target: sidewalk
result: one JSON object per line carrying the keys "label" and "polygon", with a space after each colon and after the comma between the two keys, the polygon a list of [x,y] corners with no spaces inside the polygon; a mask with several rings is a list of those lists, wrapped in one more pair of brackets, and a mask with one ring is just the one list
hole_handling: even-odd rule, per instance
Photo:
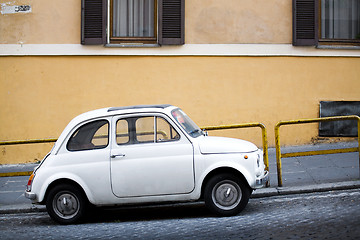
{"label": "sidewalk", "polygon": [[[283,187],[278,187],[277,176],[276,157],[275,148],[269,148],[270,187],[256,190],[252,193],[252,198],[267,197],[279,195],[296,194],[336,190],[360,188],[359,157],[359,152],[302,157],[288,158],[282,158],[282,175]],[[31,204],[30,200],[25,198],[23,193],[25,190],[28,176],[21,176],[17,177],[0,177],[0,214],[19,212],[45,211],[45,207]],[[304,151],[323,150],[341,148],[348,148],[357,147],[357,142],[323,144],[289,147],[284,147],[281,149],[282,153]],[[0,165],[0,173],[8,173],[29,171],[33,170],[36,164],[19,164],[17,165]]]}

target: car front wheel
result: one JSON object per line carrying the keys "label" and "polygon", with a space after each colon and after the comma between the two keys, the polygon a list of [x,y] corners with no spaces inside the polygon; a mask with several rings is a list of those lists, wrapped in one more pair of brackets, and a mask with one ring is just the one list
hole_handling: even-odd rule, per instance
{"label": "car front wheel", "polygon": [[244,209],[248,202],[251,192],[249,188],[245,183],[235,176],[231,174],[220,174],[215,176],[210,179],[205,187],[204,193],[205,203],[208,208],[214,213],[221,216],[231,216],[236,215]]}
{"label": "car front wheel", "polygon": [[71,224],[80,221],[84,215],[86,210],[87,202],[86,198],[80,189],[71,185],[66,184],[62,184],[56,186],[50,190],[46,203],[46,207],[48,213],[52,219],[61,224]]}

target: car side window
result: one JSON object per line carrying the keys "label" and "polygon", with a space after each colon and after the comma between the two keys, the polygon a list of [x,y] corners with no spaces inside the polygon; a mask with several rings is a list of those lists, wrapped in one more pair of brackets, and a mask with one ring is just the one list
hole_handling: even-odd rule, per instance
{"label": "car side window", "polygon": [[92,122],[83,125],[76,130],[70,138],[67,145],[67,149],[70,151],[75,151],[86,150],[99,149],[107,147],[109,140],[109,125],[108,121],[104,120],[100,120]]}
{"label": "car side window", "polygon": [[117,144],[122,145],[122,144],[126,144],[130,143],[129,125],[129,122],[125,119],[121,119],[117,121],[116,130],[116,140]]}
{"label": "car side window", "polygon": [[180,139],[180,136],[176,131],[165,119],[160,117],[156,117],[156,125],[157,129],[156,134],[156,142],[164,142],[176,140]]}
{"label": "car side window", "polygon": [[131,144],[148,143],[163,142],[172,141],[180,139],[180,136],[177,132],[164,118],[155,116],[145,117],[141,117],[121,119],[117,121],[116,132],[116,141],[118,145]]}
{"label": "car side window", "polygon": [[135,123],[136,135],[136,141],[139,143],[147,143],[154,142],[155,137],[154,124],[154,117],[141,117],[143,118],[138,118]]}

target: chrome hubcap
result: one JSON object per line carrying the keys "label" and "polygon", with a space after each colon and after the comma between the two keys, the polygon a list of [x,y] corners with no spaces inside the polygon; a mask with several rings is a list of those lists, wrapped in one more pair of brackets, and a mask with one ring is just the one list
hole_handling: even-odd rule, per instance
{"label": "chrome hubcap", "polygon": [[76,196],[73,195],[69,193],[61,193],[56,197],[54,199],[53,204],[53,208],[56,214],[61,217],[66,219],[71,218],[77,214],[79,210],[79,202]]}
{"label": "chrome hubcap", "polygon": [[235,182],[228,180],[224,180],[215,185],[213,189],[212,194],[213,201],[218,208],[225,210],[230,210],[236,207],[240,202],[242,197],[242,193],[240,188],[238,184]]}

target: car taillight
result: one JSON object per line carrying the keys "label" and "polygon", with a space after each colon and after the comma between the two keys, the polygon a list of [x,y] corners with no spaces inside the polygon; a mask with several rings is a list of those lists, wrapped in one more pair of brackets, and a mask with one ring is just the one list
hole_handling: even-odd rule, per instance
{"label": "car taillight", "polygon": [[33,179],[35,176],[35,175],[33,172],[29,178],[27,185],[26,191],[29,192],[31,191],[31,187]]}

